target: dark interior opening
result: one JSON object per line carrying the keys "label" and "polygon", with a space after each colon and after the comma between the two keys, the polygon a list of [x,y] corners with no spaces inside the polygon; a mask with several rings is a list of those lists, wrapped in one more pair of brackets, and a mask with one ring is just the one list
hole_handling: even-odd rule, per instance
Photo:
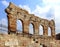
{"label": "dark interior opening", "polygon": [[56,40],[60,40],[60,33],[58,34],[56,34]]}

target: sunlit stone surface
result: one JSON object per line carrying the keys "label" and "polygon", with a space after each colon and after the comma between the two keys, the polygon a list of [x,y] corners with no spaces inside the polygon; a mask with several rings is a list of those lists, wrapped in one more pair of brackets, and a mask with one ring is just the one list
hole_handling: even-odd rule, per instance
{"label": "sunlit stone surface", "polygon": [[[6,11],[8,19],[8,34],[0,34],[0,47],[60,47],[60,40],[56,40],[55,37],[56,33],[55,35],[55,24],[54,20],[48,21],[50,20],[40,18],[34,15],[35,14],[30,14],[25,10],[18,7],[11,3],[10,3],[8,7],[7,7],[5,11]],[[17,25],[16,27],[16,22],[17,20],[21,20],[22,21],[23,29],[22,33],[18,33],[16,29]],[[34,33],[33,34],[29,34],[29,24],[32,23],[34,31]],[[43,35],[39,35],[39,28],[40,24],[43,28]],[[50,27],[51,31],[51,36],[48,36],[48,27]]]}

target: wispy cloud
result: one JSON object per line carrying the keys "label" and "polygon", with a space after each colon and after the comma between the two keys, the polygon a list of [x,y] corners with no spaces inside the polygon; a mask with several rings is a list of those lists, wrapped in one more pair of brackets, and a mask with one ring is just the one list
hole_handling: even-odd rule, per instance
{"label": "wispy cloud", "polygon": [[43,3],[46,5],[52,6],[59,5],[60,4],[60,0],[43,0]]}
{"label": "wispy cloud", "polygon": [[31,12],[31,10],[29,6],[27,5],[19,5],[19,7],[24,9],[28,11],[30,14]]}
{"label": "wispy cloud", "polygon": [[8,24],[8,20],[6,18],[2,18],[0,21],[0,24],[7,26]]}
{"label": "wispy cloud", "polygon": [[8,29],[7,26],[8,28],[8,23],[7,19],[4,18],[0,20],[0,33],[8,34],[7,33]]}
{"label": "wispy cloud", "polygon": [[3,0],[2,3],[3,5],[7,7],[9,4],[10,3],[5,0]]}
{"label": "wispy cloud", "polygon": [[47,16],[47,13],[48,15],[51,11],[50,10],[50,6],[42,7],[41,7],[38,5],[36,5],[36,9],[31,13],[34,13],[36,16],[50,20],[52,18],[51,16],[50,18]]}

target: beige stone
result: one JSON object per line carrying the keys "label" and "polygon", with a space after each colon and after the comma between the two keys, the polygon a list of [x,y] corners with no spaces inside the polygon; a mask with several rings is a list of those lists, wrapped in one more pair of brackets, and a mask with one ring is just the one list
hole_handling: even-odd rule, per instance
{"label": "beige stone", "polygon": [[16,21],[20,19],[22,21],[23,27],[23,33],[29,33],[29,25],[31,22],[34,26],[34,33],[35,35],[39,35],[39,26],[42,25],[43,27],[43,34],[47,36],[48,34],[48,27],[52,28],[51,29],[51,35],[54,36],[55,36],[55,24],[54,20],[48,21],[47,19],[43,19],[36,16],[33,15],[35,14],[30,14],[25,10],[16,6],[12,3],[10,3],[8,7],[7,6],[6,11],[8,19],[8,31],[9,29],[8,33],[12,32],[16,32],[14,33],[18,32],[16,30],[17,25],[16,27]]}
{"label": "beige stone", "polygon": [[[19,7],[15,6],[13,3],[10,3],[9,6],[5,10],[7,14],[7,18],[8,18],[8,32],[9,34],[8,35],[2,35],[0,34],[0,45],[1,47],[7,47],[8,46],[8,47],[40,47],[40,43],[41,45],[45,45],[46,47],[60,47],[59,43],[58,42],[60,42],[60,41],[57,42],[57,40],[55,39],[55,23],[54,20],[49,21],[49,20],[46,19],[43,19],[38,17],[33,14],[30,14],[28,13],[29,12]],[[17,33],[17,30],[16,27],[17,27],[16,22],[17,20],[21,20],[22,21],[22,25],[23,25],[23,32],[22,33]],[[32,23],[34,27],[34,34],[31,35],[29,34],[29,24]],[[41,35],[39,35],[39,26],[41,25],[43,27],[43,35],[41,36]],[[48,27],[50,27],[51,30],[51,36],[48,36]],[[57,42],[57,43],[56,42]],[[12,43],[12,44],[11,44]]]}

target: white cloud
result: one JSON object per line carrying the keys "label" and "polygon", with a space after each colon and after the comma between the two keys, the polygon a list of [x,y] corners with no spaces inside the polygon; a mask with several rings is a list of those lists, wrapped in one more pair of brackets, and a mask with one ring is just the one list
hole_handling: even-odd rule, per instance
{"label": "white cloud", "polygon": [[31,12],[31,10],[29,6],[27,5],[19,5],[19,7],[24,9],[28,11],[30,14]]}
{"label": "white cloud", "polygon": [[36,16],[47,19],[49,18],[46,16],[50,9],[50,6],[42,7],[41,7],[38,5],[36,5],[36,9],[31,13],[34,13]]}
{"label": "white cloud", "polygon": [[8,34],[7,33],[8,30],[7,25],[8,27],[7,19],[4,18],[0,20],[0,33]]}
{"label": "white cloud", "polygon": [[2,3],[3,5],[7,7],[9,4],[10,3],[5,0],[3,0]]}
{"label": "white cloud", "polygon": [[43,3],[46,5],[52,6],[59,5],[60,4],[60,0],[43,0]]}
{"label": "white cloud", "polygon": [[55,6],[54,10],[55,8],[55,19],[56,23],[55,21],[56,25],[56,32],[60,32],[60,17],[59,19],[60,15],[60,6]]}
{"label": "white cloud", "polygon": [[4,18],[0,20],[0,24],[7,26],[8,23],[6,18]]}

